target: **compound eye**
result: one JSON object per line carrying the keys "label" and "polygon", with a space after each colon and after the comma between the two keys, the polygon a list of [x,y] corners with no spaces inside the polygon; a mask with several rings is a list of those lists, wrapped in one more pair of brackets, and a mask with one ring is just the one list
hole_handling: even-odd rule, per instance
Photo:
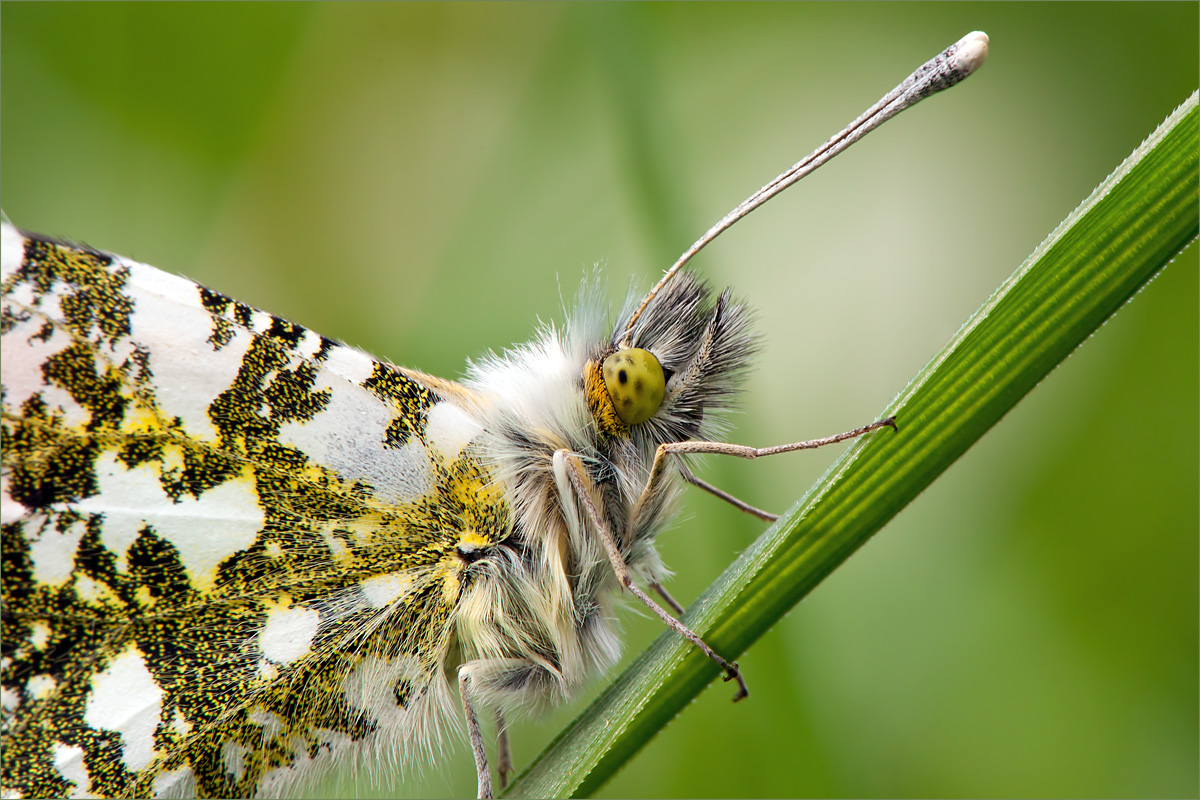
{"label": "compound eye", "polygon": [[617,350],[605,359],[602,366],[602,375],[606,388],[617,414],[626,425],[632,426],[650,419],[661,406],[665,388],[665,379],[662,367],[656,357],[647,350],[636,348]]}

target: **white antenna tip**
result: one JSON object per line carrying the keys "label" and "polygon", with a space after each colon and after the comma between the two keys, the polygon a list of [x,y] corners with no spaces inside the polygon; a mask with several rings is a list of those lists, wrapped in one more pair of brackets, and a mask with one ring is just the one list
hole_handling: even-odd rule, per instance
{"label": "white antenna tip", "polygon": [[975,31],[964,36],[955,44],[953,58],[957,67],[963,71],[964,77],[978,68],[986,59],[988,53],[989,41],[987,34],[981,31]]}

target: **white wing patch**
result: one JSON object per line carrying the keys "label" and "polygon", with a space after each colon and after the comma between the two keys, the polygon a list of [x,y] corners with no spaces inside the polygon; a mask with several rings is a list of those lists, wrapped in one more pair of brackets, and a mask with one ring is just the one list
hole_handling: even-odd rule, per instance
{"label": "white wing patch", "polygon": [[149,370],[155,386],[155,398],[166,418],[179,417],[189,436],[201,441],[216,441],[219,433],[208,415],[211,403],[235,381],[253,339],[253,333],[236,326],[229,340],[214,348],[212,314],[197,303],[195,283],[139,264],[131,269],[128,292],[134,303],[130,321],[130,340],[148,346]]}
{"label": "white wing patch", "polygon": [[328,369],[334,374],[353,384],[362,384],[372,375],[377,363],[364,353],[349,347],[335,347],[329,354],[325,362]]}
{"label": "white wing patch", "polygon": [[371,606],[378,609],[385,608],[406,595],[414,588],[413,576],[402,573],[393,573],[370,577],[359,584],[361,588]]}
{"label": "white wing patch", "polygon": [[52,749],[53,764],[55,771],[74,787],[73,796],[81,798],[95,797],[90,792],[90,778],[84,760],[84,750],[80,747],[55,744]]}
{"label": "white wing patch", "polygon": [[301,607],[274,608],[268,612],[267,619],[259,634],[259,647],[266,658],[278,663],[286,663],[294,661],[310,652],[313,639],[317,632],[319,621],[319,613],[313,609]]}
{"label": "white wing patch", "polygon": [[[75,522],[65,531],[60,531],[50,525],[41,526],[38,537],[29,544],[34,580],[49,587],[57,587],[63,585],[72,577],[75,567],[75,554],[85,531],[82,522]],[[39,636],[43,641],[45,637]]]}
{"label": "white wing patch", "polygon": [[103,515],[106,521],[102,535],[104,545],[117,556],[117,570],[126,571],[128,550],[147,526],[176,547],[193,586],[202,589],[211,588],[217,568],[224,559],[250,546],[255,540],[265,521],[249,476],[243,476],[227,481],[196,498],[185,495],[174,500],[164,492],[159,471],[148,465],[127,469],[110,450],[97,458],[96,471],[99,487],[98,493],[75,504],[77,510]]}
{"label": "white wing patch", "polygon": [[[328,401],[323,410],[307,421],[286,422],[280,426],[279,440],[335,471],[348,482],[362,481],[377,491],[381,499],[396,504],[414,501],[429,494],[434,485],[433,467],[423,441],[412,440],[400,447],[380,447],[389,440],[388,431],[394,420],[394,411],[381,404],[376,397],[357,385],[350,383],[335,370],[327,367],[317,371],[314,390],[328,392]],[[361,372],[354,363],[343,355],[350,348],[338,347],[332,353],[343,367],[351,366],[355,372]]]}
{"label": "white wing patch", "polygon": [[458,407],[448,402],[441,402],[429,409],[426,431],[426,437],[430,445],[448,462],[457,458],[465,446],[478,436],[484,428],[478,420],[472,417]]}
{"label": "white wing patch", "polygon": [[159,721],[163,691],[147,668],[144,658],[136,648],[130,647],[115,658],[106,669],[94,675],[92,682],[92,693],[86,705],[84,719],[94,728],[114,731],[120,734],[123,746],[122,759],[128,769],[135,771],[143,769],[151,763],[155,757],[154,734]]}

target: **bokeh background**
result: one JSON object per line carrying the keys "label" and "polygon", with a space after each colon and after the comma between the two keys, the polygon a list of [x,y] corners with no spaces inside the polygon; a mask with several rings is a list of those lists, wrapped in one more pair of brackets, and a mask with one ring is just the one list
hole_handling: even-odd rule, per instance
{"label": "bokeh background", "polygon": [[[616,304],[632,282],[644,289],[710,222],[842,126],[929,56],[975,28],[991,34],[990,62],[969,82],[901,117],[724,236],[694,266],[757,307],[765,344],[730,440],[763,445],[832,433],[870,421],[1045,236],[1198,84],[1198,7],[1195,3],[839,5],[3,4],[0,31],[0,160],[4,210],[18,226],[83,241],[169,269],[395,361],[452,378],[468,358],[528,338],[536,320],[560,319],[581,277],[603,263]],[[601,791],[605,796],[1194,796],[1198,795],[1198,270],[1195,244],[920,498],[741,659],[754,697],[734,708],[725,685],[710,688]],[[662,546],[678,598],[691,600],[758,534],[762,525],[697,492]],[[709,460],[702,474],[758,505],[782,511],[833,461],[826,451],[749,464]],[[317,793],[471,796],[475,777],[466,746],[453,742],[420,777],[345,775]],[[579,706],[519,726],[512,737],[518,766],[530,759]],[[631,654],[660,630],[632,608],[625,616]]]}

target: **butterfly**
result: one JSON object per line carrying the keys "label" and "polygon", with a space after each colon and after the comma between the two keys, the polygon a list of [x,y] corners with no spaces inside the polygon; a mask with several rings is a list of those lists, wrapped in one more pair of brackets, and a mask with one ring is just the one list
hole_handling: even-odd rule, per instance
{"label": "butterfly", "polygon": [[589,283],[564,325],[544,327],[531,342],[473,364],[459,383],[391,364],[180,277],[99,250],[23,232],[5,221],[2,228],[3,438],[3,788],[20,796],[273,796],[290,791],[345,759],[381,757],[419,763],[449,731],[465,724],[482,798],[494,793],[479,717],[485,709],[497,717],[500,784],[510,771],[504,715],[564,700],[620,658],[614,603],[627,592],[719,665],[741,699],[749,693],[740,671],[676,618],[683,610],[662,585],[668,573],[654,546],[688,483],[761,517],[772,518],[695,476],[681,456],[709,453],[751,458],[825,445],[896,425],[890,418],[830,437],[760,449],[718,442],[722,422],[756,347],[747,306],[682,269],[692,256],[729,226],[901,110],[969,75],[986,57],[988,37],[973,32],[927,63],[845,130],[729,213],[684,253],[653,288],[610,320]]}

